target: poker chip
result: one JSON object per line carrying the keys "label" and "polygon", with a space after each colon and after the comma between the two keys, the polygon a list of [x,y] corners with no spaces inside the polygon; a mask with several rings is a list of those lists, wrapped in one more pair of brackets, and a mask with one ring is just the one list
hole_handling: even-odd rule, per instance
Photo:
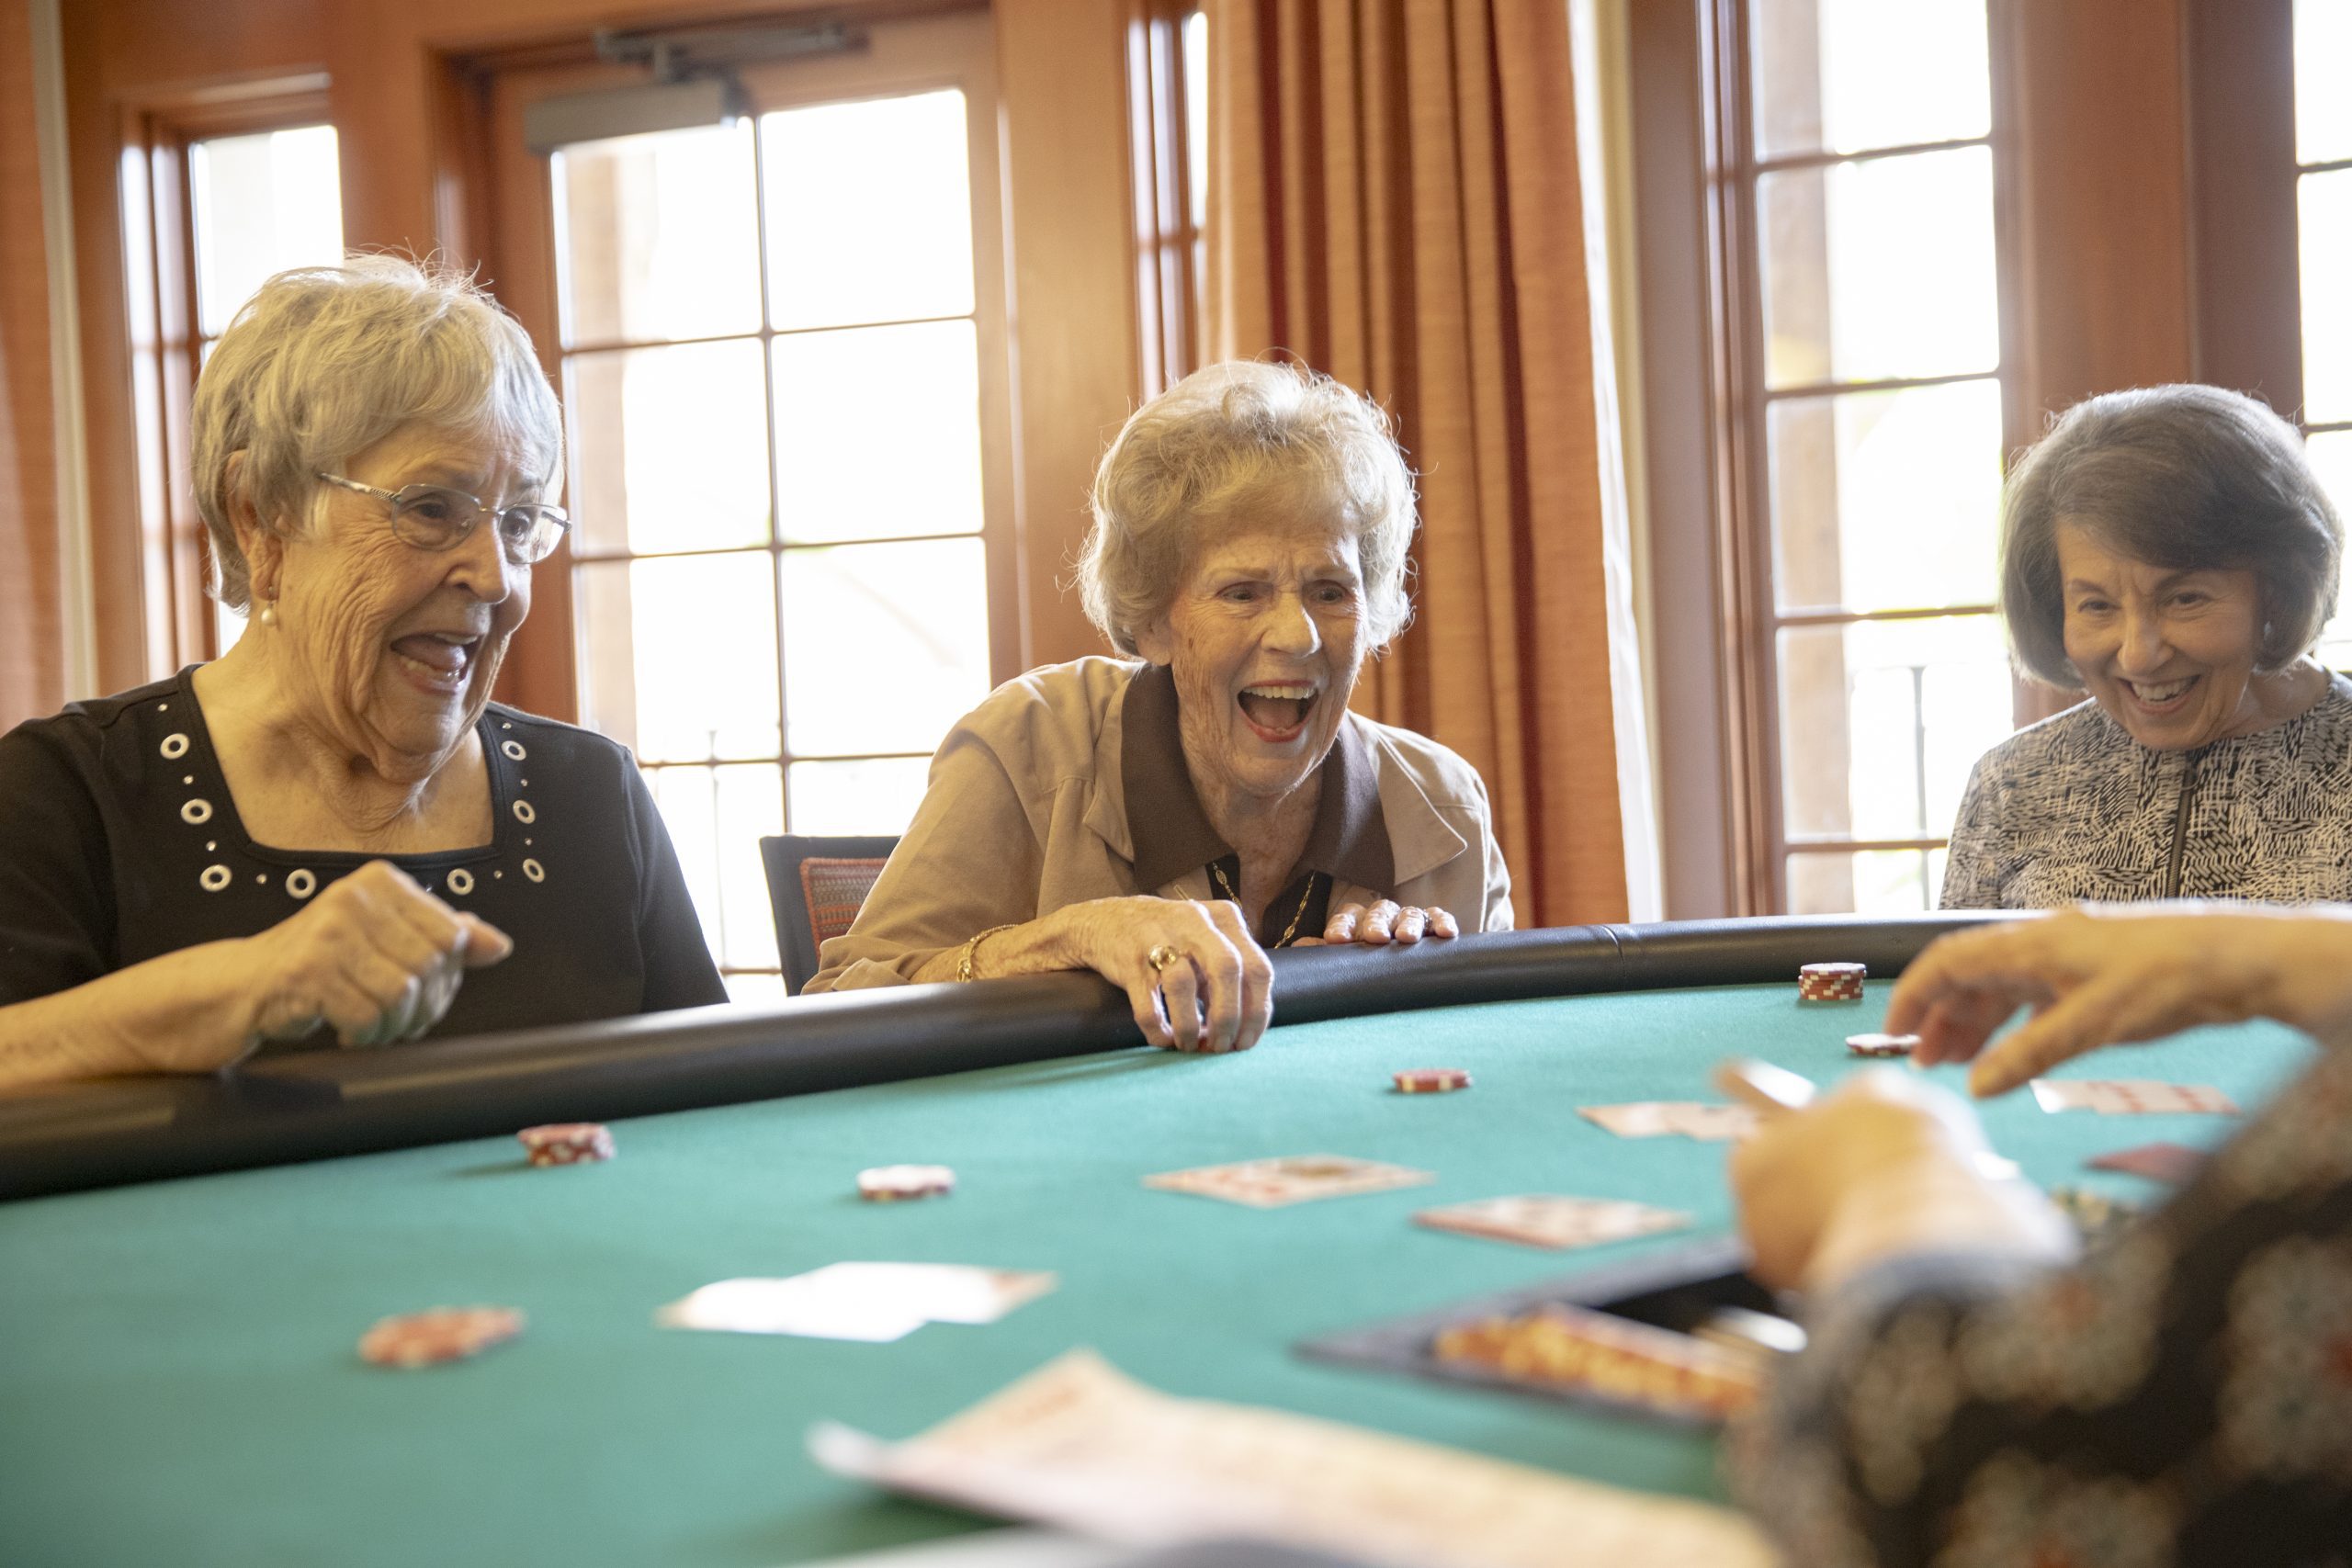
{"label": "poker chip", "polygon": [[1473,1082],[1471,1074],[1465,1070],[1447,1068],[1426,1068],[1399,1071],[1392,1076],[1397,1092],[1408,1094],[1444,1093],[1467,1089]]}
{"label": "poker chip", "polygon": [[1799,998],[1803,1001],[1843,1001],[1861,999],[1867,970],[1864,964],[1858,963],[1817,963],[1802,965],[1799,972]]}
{"label": "poker chip", "polygon": [[870,1201],[887,1202],[952,1194],[956,1181],[954,1171],[948,1167],[925,1165],[897,1165],[865,1169],[858,1174],[857,1185],[860,1197]]}
{"label": "poker chip", "polygon": [[1866,1057],[1907,1057],[1921,1044],[1920,1037],[1914,1034],[1895,1034],[1866,1032],[1848,1036],[1846,1043],[1850,1055]]}
{"label": "poker chip", "polygon": [[609,1128],[598,1123],[576,1122],[538,1125],[524,1129],[515,1135],[526,1150],[528,1162],[535,1167],[555,1167],[605,1160],[615,1157],[616,1148]]}
{"label": "poker chip", "polygon": [[507,1307],[481,1305],[462,1307],[440,1307],[419,1313],[386,1317],[372,1325],[358,1342],[358,1353],[368,1364],[404,1369],[413,1369],[463,1359],[512,1339],[522,1332],[526,1321],[524,1312]]}

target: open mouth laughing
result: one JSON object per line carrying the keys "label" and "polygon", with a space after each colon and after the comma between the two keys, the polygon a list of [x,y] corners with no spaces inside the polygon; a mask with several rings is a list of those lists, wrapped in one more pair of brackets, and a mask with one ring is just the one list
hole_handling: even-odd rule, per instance
{"label": "open mouth laughing", "polygon": [[429,688],[450,692],[462,690],[481,648],[482,636],[459,630],[410,633],[391,641],[390,649],[401,669]]}
{"label": "open mouth laughing", "polygon": [[1321,694],[1317,686],[1308,682],[1261,682],[1243,688],[1236,698],[1245,721],[1261,739],[1278,745],[1293,741],[1301,736]]}
{"label": "open mouth laughing", "polygon": [[2181,706],[2199,677],[2192,676],[2160,682],[2138,682],[2120,679],[2118,682],[2140,707],[2154,714],[2170,713]]}

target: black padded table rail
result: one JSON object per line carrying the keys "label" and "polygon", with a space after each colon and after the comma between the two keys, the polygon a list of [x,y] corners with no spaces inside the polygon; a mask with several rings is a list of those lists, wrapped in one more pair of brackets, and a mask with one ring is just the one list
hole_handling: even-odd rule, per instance
{"label": "black padded table rail", "polygon": [[[1059,974],[967,985],[929,985],[803,998],[767,1007],[725,1007],[368,1050],[311,1050],[258,1057],[215,1075],[121,1080],[0,1094],[0,1200],[495,1134],[539,1122],[616,1119],[1139,1046],[1124,993],[1091,974]],[[1789,980],[1806,961],[1862,961],[1875,976],[1893,977],[1936,935],[2002,916],[1975,913],[1897,919],[1782,919],[1555,928],[1421,943],[1413,949],[1306,948],[1274,953],[1276,1023],[1541,997]]]}

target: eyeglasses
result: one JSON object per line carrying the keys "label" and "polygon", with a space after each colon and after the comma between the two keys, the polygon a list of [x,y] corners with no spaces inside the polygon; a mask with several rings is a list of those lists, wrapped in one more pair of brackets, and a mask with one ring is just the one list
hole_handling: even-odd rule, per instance
{"label": "eyeglasses", "polygon": [[[391,532],[403,542],[427,552],[446,552],[465,541],[492,510],[477,497],[451,488],[418,483],[392,491],[320,471],[315,477],[329,484],[379,499],[389,505]],[[515,564],[527,566],[542,560],[557,549],[571,522],[560,507],[526,502],[496,510],[496,531],[503,552]]]}

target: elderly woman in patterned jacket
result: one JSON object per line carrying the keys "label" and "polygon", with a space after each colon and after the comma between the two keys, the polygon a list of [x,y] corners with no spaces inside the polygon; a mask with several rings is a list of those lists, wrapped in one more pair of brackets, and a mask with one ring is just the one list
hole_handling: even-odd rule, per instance
{"label": "elderly woman in patterned jacket", "polygon": [[0,737],[0,1085],[156,1070],[209,1071],[269,1041],[325,1032],[348,1045],[582,1020],[725,1001],[667,836],[627,750],[606,739],[489,702],[504,649],[530,607],[531,569],[560,542],[568,519],[545,501],[562,473],[561,423],[553,394],[521,327],[466,281],[381,256],[272,277],[237,316],[208,360],[193,403],[195,479],[222,600],[252,618],[228,654],[141,689],[74,705]]}
{"label": "elderly woman in patterned jacket", "polygon": [[2091,699],[2009,738],[1977,762],[1953,830],[1941,901],[1946,908],[2018,908],[2183,897],[2302,901],[2352,898],[2352,685],[2310,656],[2337,598],[2343,529],[2290,425],[2253,400],[2208,386],[2179,385],[2106,394],[2075,405],[2015,469],[2005,493],[2001,602],[2016,659],[2027,674]]}
{"label": "elderly woman in patterned jacket", "polygon": [[1088,969],[1122,987],[1144,1037],[1164,1047],[1220,1051],[1249,1048],[1272,1020],[1270,948],[1318,942],[1399,944],[1510,927],[1509,880],[1477,773],[1440,743],[1350,713],[1348,703],[1364,662],[1404,628],[1414,506],[1410,473],[1378,405],[1330,378],[1282,365],[1238,361],[1199,370],[1133,414],[1102,461],[1080,584],[1088,612],[1119,655],[1042,668],[1006,684],[953,729],[935,755],[924,800],[849,932],[825,943],[808,991]]}

